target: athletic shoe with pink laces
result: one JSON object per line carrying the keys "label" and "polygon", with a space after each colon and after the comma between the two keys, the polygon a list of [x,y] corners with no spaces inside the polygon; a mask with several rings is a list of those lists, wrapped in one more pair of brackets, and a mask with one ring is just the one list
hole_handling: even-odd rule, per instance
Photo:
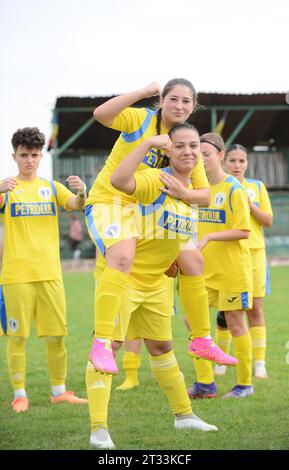
{"label": "athletic shoe with pink laces", "polygon": [[56,404],[63,402],[65,402],[71,404],[87,404],[89,400],[81,398],[75,396],[75,392],[71,391],[67,391],[63,393],[57,396],[51,396],[50,399],[51,403]]}
{"label": "athletic shoe with pink laces", "polygon": [[118,368],[115,362],[112,351],[111,345],[111,341],[107,339],[103,342],[96,338],[93,343],[91,351],[89,356],[91,360],[96,371],[112,374],[118,374]]}
{"label": "athletic shoe with pink laces", "polygon": [[188,353],[193,356],[215,362],[222,365],[229,365],[234,366],[238,364],[238,360],[235,358],[225,353],[216,345],[212,339],[208,339],[199,337],[190,341]]}
{"label": "athletic shoe with pink laces", "polygon": [[12,409],[18,413],[27,411],[29,407],[29,403],[28,398],[24,397],[18,397],[14,399],[11,404]]}

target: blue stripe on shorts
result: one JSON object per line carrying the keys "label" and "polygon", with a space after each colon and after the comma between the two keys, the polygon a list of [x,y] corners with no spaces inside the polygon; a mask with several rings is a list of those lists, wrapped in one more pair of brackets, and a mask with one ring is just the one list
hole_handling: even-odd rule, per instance
{"label": "blue stripe on shorts", "polygon": [[7,331],[7,319],[5,303],[4,299],[4,295],[2,286],[0,286],[0,320],[3,331],[6,335]]}

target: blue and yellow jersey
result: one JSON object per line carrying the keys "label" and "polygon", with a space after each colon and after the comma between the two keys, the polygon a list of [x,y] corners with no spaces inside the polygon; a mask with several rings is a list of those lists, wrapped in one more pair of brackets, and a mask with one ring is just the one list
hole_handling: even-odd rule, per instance
{"label": "blue and yellow jersey", "polygon": [[[259,208],[268,214],[273,215],[272,209],[268,193],[265,186],[262,181],[253,179],[245,178],[242,184],[246,190],[251,201]],[[249,245],[251,249],[256,249],[265,248],[265,241],[263,232],[263,228],[255,219],[251,213],[250,217],[251,229],[249,240]]]}
{"label": "blue and yellow jersey", "polygon": [[36,178],[32,181],[25,181],[17,179],[17,185],[14,190],[1,195],[0,202],[0,211],[4,228],[4,247],[0,285],[60,279],[61,271],[59,251],[58,205],[67,209],[66,205],[69,198],[73,196],[72,192],[56,181],[50,181],[40,178]]}
{"label": "blue and yellow jersey", "polygon": [[[139,202],[138,208],[139,214],[140,231],[141,235],[137,240],[136,247],[136,253],[130,276],[130,283],[132,287],[142,290],[157,288],[162,285],[165,279],[165,272],[171,265],[177,257],[183,245],[191,239],[197,242],[197,206],[191,206],[178,199],[175,199],[167,195],[159,189],[164,185],[159,181],[160,171],[171,171],[168,169],[163,170],[157,169],[150,169],[135,173],[136,189],[133,195]],[[103,256],[99,256],[97,262],[96,277],[98,278],[105,265],[105,261]]]}
{"label": "blue and yellow jersey", "polygon": [[[252,290],[252,273],[249,244],[248,239],[228,241],[210,241],[203,251],[205,266],[205,271],[206,285],[213,289],[228,292],[243,292]],[[244,189],[237,179],[227,174],[224,179],[218,184],[210,186],[211,196],[211,202],[209,208],[199,208],[199,240],[210,233],[233,229],[250,230],[250,215],[247,195]]]}
{"label": "blue and yellow jersey", "polygon": [[[135,198],[115,189],[110,182],[110,177],[123,159],[144,140],[157,134],[156,128],[157,122],[157,112],[146,108],[137,108],[127,107],[116,116],[110,128],[120,131],[122,132],[115,144],[103,168],[98,175],[90,191],[86,202],[86,206],[100,202],[112,202],[115,196],[121,197],[121,203],[128,203],[135,202]],[[194,169],[192,175],[192,184],[195,189],[209,187],[202,160],[200,157],[198,163]],[[160,168],[162,165],[163,156],[158,157],[156,149],[152,148],[145,157],[143,161],[138,167],[138,171],[150,168]],[[161,122],[161,134],[167,133],[168,131]]]}

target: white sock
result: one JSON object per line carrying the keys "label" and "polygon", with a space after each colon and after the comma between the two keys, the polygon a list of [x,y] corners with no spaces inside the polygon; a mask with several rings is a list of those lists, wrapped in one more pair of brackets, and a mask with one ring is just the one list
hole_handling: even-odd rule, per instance
{"label": "white sock", "polygon": [[65,384],[57,386],[52,386],[51,389],[52,389],[52,393],[53,397],[56,397],[61,395],[62,394],[66,392],[66,388]]}
{"label": "white sock", "polygon": [[15,399],[20,397],[25,398],[27,398],[27,395],[25,389],[18,389],[14,391],[14,397]]}

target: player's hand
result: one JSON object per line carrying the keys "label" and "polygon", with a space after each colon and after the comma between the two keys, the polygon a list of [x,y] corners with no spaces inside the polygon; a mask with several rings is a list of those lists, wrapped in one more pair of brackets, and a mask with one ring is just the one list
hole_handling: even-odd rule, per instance
{"label": "player's hand", "polygon": [[161,93],[161,89],[160,85],[156,82],[153,82],[151,83],[142,89],[143,94],[142,92],[144,98],[149,98],[155,96],[159,96]]}
{"label": "player's hand", "polygon": [[81,180],[79,176],[70,175],[66,180],[66,181],[70,188],[77,191],[78,192],[84,192],[86,191],[86,187],[85,183]]}
{"label": "player's hand", "polygon": [[172,197],[179,199],[183,199],[185,196],[186,187],[176,178],[174,176],[170,175],[165,172],[161,172],[160,177],[159,177],[161,182],[163,183],[165,187],[161,188],[160,187],[161,191],[167,194]]}
{"label": "player's hand", "polygon": [[5,193],[11,191],[13,191],[16,185],[18,184],[16,179],[13,177],[8,177],[1,182],[0,187],[0,193]]}
{"label": "player's hand", "polygon": [[162,149],[166,151],[166,152],[170,151],[172,144],[170,137],[169,138],[168,134],[161,134],[163,135],[158,135],[153,137],[149,139],[150,146],[157,149]]}
{"label": "player's hand", "polygon": [[176,262],[175,261],[165,273],[165,275],[167,275],[169,277],[175,278],[179,273],[179,268]]}
{"label": "player's hand", "polygon": [[205,236],[205,237],[201,239],[198,243],[196,248],[201,252],[207,245],[208,244],[210,240],[209,236]]}

